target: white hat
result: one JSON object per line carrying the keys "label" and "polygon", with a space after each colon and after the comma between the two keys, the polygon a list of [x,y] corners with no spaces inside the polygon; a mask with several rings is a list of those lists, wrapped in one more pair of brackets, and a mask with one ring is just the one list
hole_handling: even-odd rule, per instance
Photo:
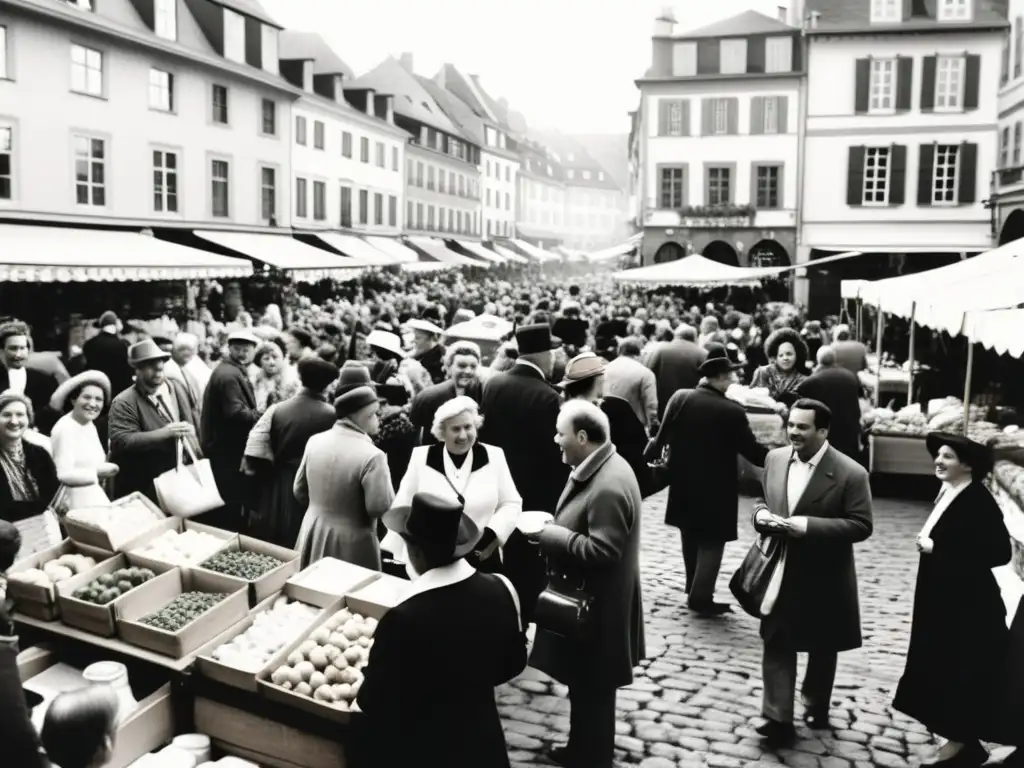
{"label": "white hat", "polygon": [[414,318],[407,321],[406,326],[408,328],[415,331],[420,331],[437,335],[442,335],[444,330],[432,322],[416,318]]}
{"label": "white hat", "polygon": [[366,338],[366,343],[372,347],[377,347],[402,357],[405,357],[400,338],[395,334],[390,332],[378,330],[372,330]]}
{"label": "white hat", "polygon": [[228,343],[238,342],[249,343],[257,346],[262,343],[259,337],[257,337],[249,328],[242,328],[231,331],[228,337]]}

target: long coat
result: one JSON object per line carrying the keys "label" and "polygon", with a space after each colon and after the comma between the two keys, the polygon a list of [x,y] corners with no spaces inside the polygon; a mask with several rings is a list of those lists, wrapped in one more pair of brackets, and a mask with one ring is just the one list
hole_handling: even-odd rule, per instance
{"label": "long coat", "polygon": [[626,460],[633,470],[644,498],[654,491],[654,476],[644,457],[644,453],[648,440],[646,431],[627,400],[613,395],[606,395],[601,402],[601,409],[609,419],[610,431],[610,439],[619,455]]}
{"label": "long coat", "polygon": [[651,369],[655,375],[657,383],[658,417],[662,418],[671,397],[680,389],[691,389],[697,386],[702,377],[699,368],[707,356],[707,352],[695,343],[680,338],[669,342],[657,344],[646,361],[647,367]]}
{"label": "long coat", "polygon": [[[765,642],[776,641],[798,651],[842,651],[861,647],[861,635],[858,592],[853,545],[867,539],[873,531],[872,502],[868,472],[856,462],[829,446],[813,473],[795,508],[788,509],[787,488],[792,449],[787,447],[771,450],[765,462],[763,502],[771,512],[782,517],[803,516],[808,518],[807,533],[801,538],[786,538],[787,551],[780,592],[771,614],[762,620],[760,633]],[[759,532],[768,532],[754,523]]]}
{"label": "long coat", "polygon": [[106,374],[110,380],[112,392],[115,396],[132,385],[134,372],[128,361],[128,342],[118,335],[101,331],[84,343],[82,349],[87,368],[100,371]]}
{"label": "long coat", "polygon": [[998,702],[999,677],[1008,647],[1009,633],[1006,624],[1006,608],[991,569],[1007,564],[1011,557],[1010,541],[999,506],[980,482],[972,482],[951,502],[930,534],[935,547],[930,554],[921,554],[914,598],[913,622],[904,673],[896,692],[893,706],[944,737],[962,742],[973,738],[1008,743],[1006,733],[992,732],[997,713],[987,707]]}
{"label": "long coat", "polygon": [[831,445],[844,454],[856,460],[861,453],[860,442],[861,426],[860,397],[861,385],[856,375],[841,366],[832,366],[817,371],[800,383],[797,389],[798,396],[819,400],[829,407],[832,413],[831,426],[828,439]]}
{"label": "long coat", "polygon": [[655,445],[669,445],[669,474],[671,478],[665,523],[681,529],[683,535],[706,541],[727,542],[737,539],[738,491],[739,476],[737,456],[741,455],[757,466],[762,466],[768,450],[757,442],[743,408],[709,385],[700,385],[694,390],[679,390],[668,403]]}
{"label": "long coat", "polygon": [[594,598],[594,612],[591,636],[584,644],[569,640],[538,627],[529,665],[570,686],[581,683],[596,688],[620,688],[633,681],[633,669],[646,654],[639,563],[642,512],[640,490],[632,470],[610,442],[600,448],[578,479],[570,480],[559,502],[555,521],[540,532],[540,548],[548,557],[550,570],[564,574],[573,584],[583,578],[586,592]]}
{"label": "long coat", "polygon": [[481,441],[501,448],[505,453],[513,479],[522,496],[524,510],[554,512],[559,496],[564,488],[568,470],[554,441],[561,402],[558,393],[545,381],[540,372],[526,364],[517,364],[508,372],[494,376],[485,383],[482,401],[484,421],[480,436]]}
{"label": "long coat", "polygon": [[254,390],[245,370],[229,360],[223,360],[213,371],[205,391],[201,412],[200,438],[204,454],[209,458],[221,496],[228,507],[242,502],[242,478],[240,466],[249,432],[258,420],[259,414]]}

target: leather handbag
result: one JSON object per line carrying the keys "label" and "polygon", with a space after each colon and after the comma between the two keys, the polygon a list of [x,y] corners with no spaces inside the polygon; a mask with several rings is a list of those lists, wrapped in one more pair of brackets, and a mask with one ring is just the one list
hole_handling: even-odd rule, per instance
{"label": "leather handbag", "polygon": [[755,618],[763,618],[769,614],[778,595],[781,578],[775,579],[776,571],[781,576],[785,553],[786,543],[782,537],[761,534],[748,551],[741,564],[730,580],[730,590],[743,610]]}
{"label": "leather handbag", "polygon": [[[169,515],[188,518],[222,507],[224,503],[216,484],[211,465],[208,459],[199,459],[190,444],[184,439],[178,439],[177,444],[177,458],[176,467],[161,474],[154,481],[157,500],[162,510]],[[187,453],[192,462],[188,466],[184,464],[184,453]]]}
{"label": "leather handbag", "polygon": [[579,584],[574,584],[562,574],[552,574],[547,587],[540,594],[535,605],[533,618],[537,626],[556,635],[572,640],[586,639],[593,620],[594,598],[585,590],[585,580],[581,579]]}

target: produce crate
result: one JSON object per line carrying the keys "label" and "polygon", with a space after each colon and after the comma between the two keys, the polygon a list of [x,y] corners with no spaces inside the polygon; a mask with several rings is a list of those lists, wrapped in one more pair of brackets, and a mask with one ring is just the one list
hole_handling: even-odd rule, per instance
{"label": "produce crate", "polygon": [[[15,601],[17,611],[27,616],[46,621],[56,620],[60,613],[57,590],[55,585],[44,587],[9,578],[7,582],[7,595]],[[99,549],[67,539],[58,544],[14,563],[8,571],[8,575],[41,567],[45,564],[66,554],[79,554],[94,558],[98,565],[115,556],[112,552]]]}
{"label": "produce crate", "polygon": [[[177,659],[183,658],[245,619],[248,614],[248,600],[244,590],[232,591],[235,585],[214,573],[174,569],[143,585],[121,599],[115,610],[118,636],[126,642]],[[188,591],[219,593],[229,593],[225,598],[178,631],[173,633],[141,623],[141,619],[163,608],[179,595]]]}
{"label": "produce crate", "polygon": [[352,611],[366,616],[378,619],[389,609],[394,607],[408,597],[412,589],[412,582],[385,574],[378,579],[363,586],[351,592],[346,598],[347,607]]}
{"label": "produce crate", "polygon": [[[213,652],[222,645],[228,643],[251,627],[256,615],[270,608],[279,596],[283,596],[301,602],[307,602],[294,597],[292,585],[286,585],[282,592],[271,595],[254,608],[246,619],[215,638],[198,650],[196,661],[198,670],[206,677],[233,687],[254,692],[258,691],[257,676],[263,669],[253,672],[245,671],[218,661],[212,657]],[[296,638],[306,638],[315,627],[327,620],[342,608],[343,599],[331,598],[329,602],[307,603],[321,609],[315,620],[297,629]]]}
{"label": "produce crate", "polygon": [[934,474],[934,466],[932,458],[927,449],[924,436],[906,437],[872,434],[869,436],[870,458],[869,471],[873,473],[930,476]]}
{"label": "produce crate", "polygon": [[209,526],[178,517],[170,517],[140,536],[134,539],[126,551],[131,554],[137,563],[154,569],[158,566],[167,567],[180,567],[186,570],[194,569],[199,563],[188,566],[182,566],[175,563],[170,563],[142,553],[141,550],[157,538],[170,530],[180,534],[187,530],[191,530],[212,535],[223,540],[223,546],[217,551],[222,551],[236,545],[238,541],[238,534]]}
{"label": "produce crate", "polygon": [[333,558],[322,558],[290,578],[287,583],[292,585],[296,598],[311,604],[318,604],[317,600],[343,597],[355,590],[381,577],[381,573]]}
{"label": "produce crate", "polygon": [[[233,539],[223,551],[234,551],[253,552],[270,556],[282,561],[281,565],[266,573],[258,579],[251,581],[225,574],[221,575],[236,582],[236,587],[240,589],[245,588],[248,592],[250,607],[255,606],[283,589],[290,578],[299,571],[300,555],[295,551],[243,535]],[[201,564],[196,568],[207,571]]]}
{"label": "produce crate", "polygon": [[[145,535],[147,529],[138,531],[131,535],[126,536],[116,533],[112,534],[100,529],[81,524],[65,516],[62,522],[70,538],[76,542],[111,552],[119,552],[131,547],[132,543],[138,538]],[[140,492],[134,492],[112,502],[110,506],[114,508],[123,508],[137,504],[146,507],[154,516],[154,527],[167,517],[154,502]]]}
{"label": "produce crate", "polygon": [[[60,614],[64,624],[104,637],[115,637],[117,633],[116,628],[116,606],[126,597],[142,587],[141,585],[108,603],[100,605],[78,599],[72,596],[76,590],[89,584],[102,575],[112,573],[120,569],[134,566],[151,567],[137,563],[130,555],[119,554],[99,564],[94,568],[60,584],[57,589]],[[151,568],[158,577],[173,568],[167,565],[158,565]]]}

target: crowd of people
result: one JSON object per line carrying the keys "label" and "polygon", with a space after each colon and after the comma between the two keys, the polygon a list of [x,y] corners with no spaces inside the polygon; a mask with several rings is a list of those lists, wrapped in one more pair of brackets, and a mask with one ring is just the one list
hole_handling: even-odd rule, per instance
{"label": "crowd of people", "polygon": [[[760,612],[764,654],[763,740],[772,749],[793,744],[797,652],[811,654],[802,692],[808,726],[827,729],[838,653],[862,645],[853,546],[872,535],[872,503],[860,430],[861,371],[868,351],[837,318],[809,321],[792,305],[764,304],[740,312],[731,296],[698,305],[692,297],[612,286],[603,278],[471,282],[455,273],[426,277],[375,275],[315,304],[309,297],[225,324],[204,319],[205,333],[133,338],[111,312],[60,375],[30,367],[31,333],[21,322],[1,326],[0,503],[25,555],[54,541],[63,508],[139,492],[159,503],[155,481],[189,455],[209,460],[222,504],[197,519],[299,550],[303,566],[328,556],[412,579],[413,594],[381,619],[359,704],[366,716],[370,765],[410,765],[424,754],[444,754],[448,766],[509,765],[492,688],[518,674],[528,662],[569,687],[570,739],[550,756],[569,768],[610,768],[614,752],[615,697],[645,653],[640,563],[642,499],[669,487],[665,524],[679,529],[688,605],[694,617],[712,620],[732,609],[714,596],[725,545],[738,537],[739,456],[764,471],[753,523],[758,533],[785,541],[785,552]],[[896,705],[949,739],[938,760],[951,768],[980,765],[981,739],[997,738],[982,708],[961,703],[981,678],[1001,674],[995,602],[962,600],[989,629],[982,639],[970,635],[972,623],[947,624],[940,607],[969,588],[990,595],[983,571],[1010,559],[993,521],[984,537],[964,528],[965,502],[983,503],[984,447],[941,434],[928,441],[947,490],[918,540],[922,563],[908,666]],[[768,390],[791,444],[771,451],[757,440],[742,405],[726,393],[740,381]],[[444,342],[446,328],[481,314],[507,320],[513,330],[501,339]],[[971,653],[950,689],[943,682],[958,651]],[[380,751],[398,721],[409,737]],[[533,623],[537,632],[530,651],[525,630]],[[541,513],[544,525],[522,524]],[[450,689],[437,696],[436,678]]]}

